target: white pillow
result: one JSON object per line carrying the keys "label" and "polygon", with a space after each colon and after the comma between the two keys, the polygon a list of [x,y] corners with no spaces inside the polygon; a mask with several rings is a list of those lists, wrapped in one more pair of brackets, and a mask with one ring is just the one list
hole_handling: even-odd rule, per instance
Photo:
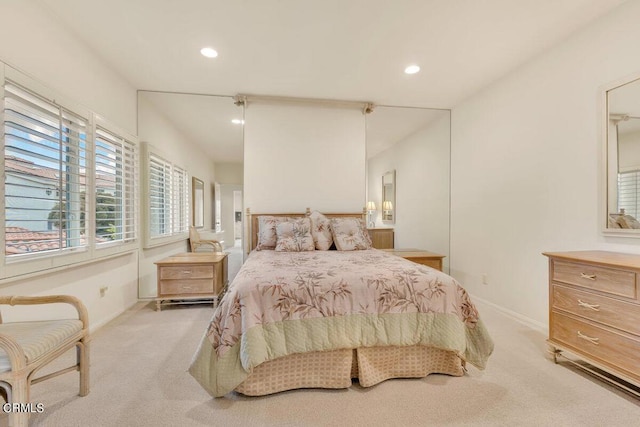
{"label": "white pillow", "polygon": [[313,211],[309,216],[311,223],[311,232],[316,250],[328,250],[333,243],[333,238],[330,224],[330,220],[321,213],[317,211]]}

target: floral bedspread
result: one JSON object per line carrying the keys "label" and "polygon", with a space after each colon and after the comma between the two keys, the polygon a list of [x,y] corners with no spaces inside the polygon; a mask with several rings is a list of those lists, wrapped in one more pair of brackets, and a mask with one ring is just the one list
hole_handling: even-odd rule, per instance
{"label": "floral bedspread", "polygon": [[439,271],[378,250],[320,251],[296,252],[256,251],[251,253],[218,306],[195,354],[189,371],[212,396],[223,396],[244,381],[253,368],[266,361],[291,354],[304,352],[389,345],[397,346],[422,344],[455,351],[466,361],[483,370],[493,347],[493,343],[466,291],[455,279]]}

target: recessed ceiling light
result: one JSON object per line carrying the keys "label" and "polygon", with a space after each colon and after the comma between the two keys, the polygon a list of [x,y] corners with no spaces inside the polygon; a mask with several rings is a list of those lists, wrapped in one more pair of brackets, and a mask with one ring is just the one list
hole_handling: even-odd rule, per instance
{"label": "recessed ceiling light", "polygon": [[230,121],[234,124],[244,124],[244,120],[240,119],[233,119]]}
{"label": "recessed ceiling light", "polygon": [[210,47],[205,47],[200,50],[200,51],[203,56],[210,58],[214,58],[218,56],[218,52],[214,49]]}
{"label": "recessed ceiling light", "polygon": [[415,74],[419,72],[420,71],[420,67],[417,65],[413,64],[408,66],[404,70],[406,74]]}

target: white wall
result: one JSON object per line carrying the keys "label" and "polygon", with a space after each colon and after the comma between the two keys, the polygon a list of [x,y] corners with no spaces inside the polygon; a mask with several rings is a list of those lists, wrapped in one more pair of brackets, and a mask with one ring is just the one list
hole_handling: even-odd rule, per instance
{"label": "white wall", "polygon": [[[141,141],[152,145],[156,151],[175,164],[186,169],[190,178],[195,176],[204,182],[204,203],[205,209],[204,222],[205,226],[204,233],[212,226],[212,193],[210,189],[215,181],[215,173],[214,162],[196,145],[175,128],[174,124],[149,103],[142,92],[139,98],[138,115],[138,135]],[[140,256],[140,275],[139,294],[140,298],[154,298],[157,294],[156,266],[154,262],[176,253],[188,251],[188,242],[185,235],[185,240],[150,249],[142,249]],[[146,172],[141,170],[141,179],[145,179]],[[140,208],[145,209],[144,200]],[[191,190],[188,197],[191,201]]]}
{"label": "white wall", "polygon": [[234,191],[242,191],[243,187],[241,185],[225,184],[220,184],[221,198],[221,224],[223,232],[221,237],[224,241],[224,247],[226,248],[234,246],[235,236],[235,213],[234,206],[235,202]]}
{"label": "white wall", "polygon": [[[368,200],[374,201],[378,210],[376,214],[376,226],[381,227],[390,226],[395,229],[395,248],[419,248],[448,256],[444,260],[444,272],[448,267],[449,243],[449,186],[450,164],[450,123],[448,111],[443,111],[441,117],[368,161]],[[396,224],[384,224],[381,219],[382,195],[382,176],[385,172],[396,169]]]}
{"label": "white wall", "polygon": [[[599,90],[601,86],[640,70],[640,56],[635,54],[640,40],[640,1],[626,3],[559,45],[454,108],[452,112],[452,157],[451,274],[460,280],[471,293],[546,327],[548,320],[548,263],[541,251],[604,249],[640,253],[640,240],[605,238],[600,232],[600,204],[607,203],[600,194],[602,150],[600,139]],[[487,273],[488,285],[481,284],[482,273]]]}
{"label": "white wall", "polygon": [[134,88],[97,55],[83,43],[79,41],[36,2],[11,0],[0,2],[0,14],[2,21],[0,28],[0,60],[40,81],[68,98],[79,102],[132,134],[136,134],[136,94]]}
{"label": "white wall", "polygon": [[243,163],[215,162],[215,182],[222,184],[228,184],[241,185],[243,182]]}
{"label": "white wall", "polygon": [[623,171],[631,169],[636,169],[640,168],[640,131],[620,134],[618,140],[618,166],[619,170]]}
{"label": "white wall", "polygon": [[244,206],[255,213],[284,212],[303,212],[306,207],[326,212],[360,212],[365,205],[365,122],[363,113],[358,109],[352,109],[320,106],[311,104],[264,104],[250,102],[245,111],[244,156]]}
{"label": "white wall", "polygon": [[[136,94],[134,89],[86,46],[78,41],[34,2],[20,1],[1,1],[0,8],[1,23],[0,28],[0,60],[29,75],[68,98],[81,104],[101,115],[108,121],[135,135],[136,117]],[[137,254],[133,253],[109,260],[68,268],[42,276],[2,283],[0,291],[3,295],[34,295],[69,294],[80,298],[88,307],[91,327],[95,328],[113,318],[137,301]],[[58,308],[42,306],[37,311],[38,317],[59,313]],[[103,285],[109,287],[104,297],[100,297],[100,289]],[[3,308],[3,314],[9,310]]]}

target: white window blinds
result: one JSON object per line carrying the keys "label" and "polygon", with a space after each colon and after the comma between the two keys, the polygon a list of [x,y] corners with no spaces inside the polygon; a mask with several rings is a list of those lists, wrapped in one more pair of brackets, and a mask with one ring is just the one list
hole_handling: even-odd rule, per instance
{"label": "white window blinds", "polygon": [[149,229],[151,238],[166,237],[187,232],[189,223],[188,175],[186,171],[151,151],[149,157]]}
{"label": "white window blinds", "polygon": [[137,189],[138,177],[137,172],[138,156],[136,144],[121,137],[97,125],[95,139],[95,219],[96,241],[98,245],[115,241],[127,242],[135,240],[137,236],[136,222],[137,208]]}
{"label": "white window blinds", "polygon": [[184,233],[188,231],[189,221],[189,208],[188,185],[187,172],[179,167],[175,166],[173,168],[172,183],[173,188],[172,195],[172,205],[173,209],[172,220],[172,230],[174,234]]}
{"label": "white window blinds", "polygon": [[5,183],[5,256],[10,257],[41,252],[58,252],[87,247],[85,215],[87,210],[86,198],[87,184],[87,157],[91,148],[87,141],[87,118],[70,111],[16,83],[7,79],[4,85],[4,151]]}
{"label": "white window blinds", "polygon": [[635,218],[639,218],[640,208],[640,200],[638,197],[638,193],[640,190],[640,170],[631,170],[633,171],[622,172],[618,174],[618,212],[623,208],[625,213],[634,217]]}

